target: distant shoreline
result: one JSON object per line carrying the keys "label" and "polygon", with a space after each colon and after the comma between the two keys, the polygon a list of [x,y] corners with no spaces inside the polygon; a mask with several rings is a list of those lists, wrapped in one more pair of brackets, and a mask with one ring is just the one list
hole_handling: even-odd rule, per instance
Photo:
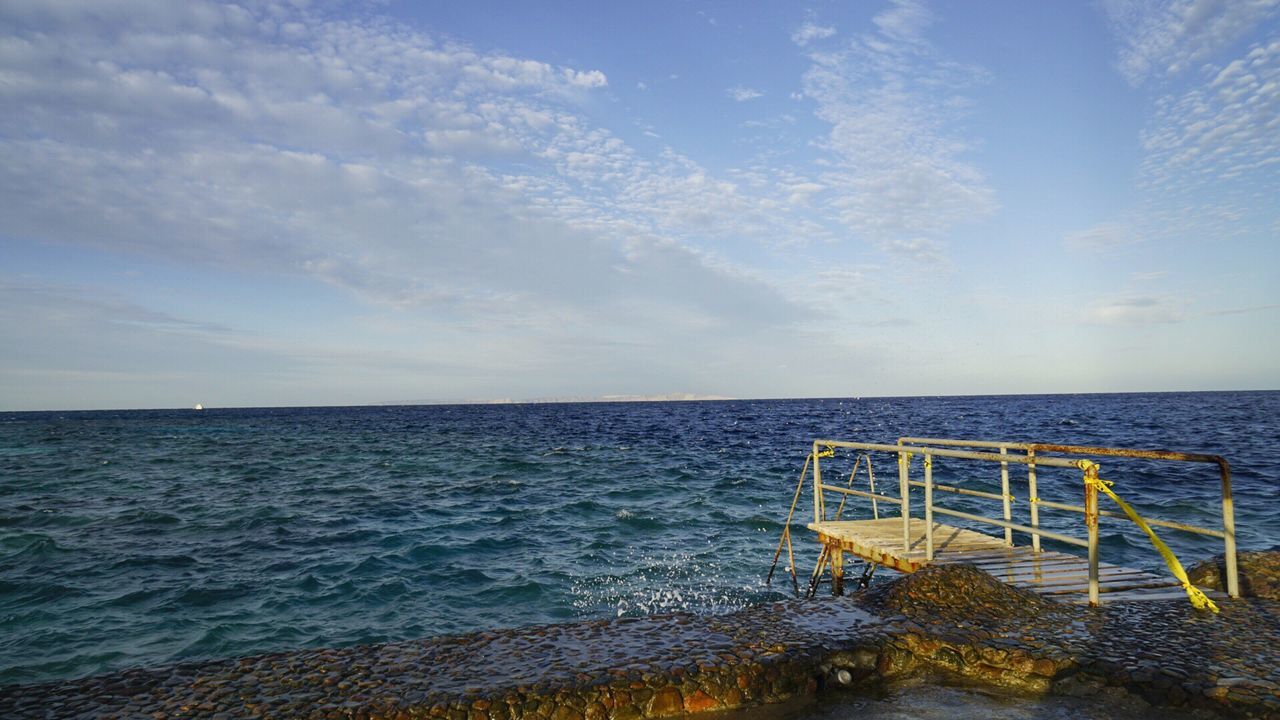
{"label": "distant shoreline", "polygon": [[[443,399],[397,400],[350,404],[280,405],[204,405],[202,410],[280,410],[304,408],[316,409],[323,408],[398,407],[464,405],[474,406],[501,405],[597,403],[686,402],[757,402],[802,401],[933,399],[993,397],[1033,397],[1163,395],[1277,393],[1280,388],[1264,389],[1162,390],[1047,392],[973,393],[929,393],[914,395],[880,395],[874,394],[801,397],[740,397],[678,393],[659,395],[623,395],[546,397],[522,399],[501,398],[495,399]],[[155,407],[47,408],[41,409],[0,409],[0,414],[66,412],[158,411],[195,411],[190,404],[181,406]]]}
{"label": "distant shoreline", "polygon": [[520,404],[589,403],[630,402],[685,402],[708,401],[726,401],[740,399],[727,396],[686,393],[668,393],[655,395],[625,394],[594,396],[555,396],[521,399],[502,398],[498,399],[466,400],[432,400],[388,401],[373,403],[377,406],[451,405],[495,405]]}

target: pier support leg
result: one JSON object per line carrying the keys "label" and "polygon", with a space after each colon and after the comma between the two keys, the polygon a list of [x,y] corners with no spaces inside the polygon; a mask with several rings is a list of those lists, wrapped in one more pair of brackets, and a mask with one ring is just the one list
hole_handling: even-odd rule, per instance
{"label": "pier support leg", "polygon": [[832,549],[831,557],[832,571],[832,591],[834,596],[842,596],[844,593],[844,580],[843,551],[838,546]]}

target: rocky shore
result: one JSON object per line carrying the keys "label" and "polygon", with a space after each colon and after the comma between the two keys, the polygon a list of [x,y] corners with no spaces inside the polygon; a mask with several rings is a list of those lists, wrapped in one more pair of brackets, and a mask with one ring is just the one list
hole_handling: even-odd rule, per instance
{"label": "rocky shore", "polygon": [[339,649],[311,650],[126,671],[65,682],[0,687],[0,718],[441,718],[449,720],[636,720],[776,703],[838,687],[866,691],[922,672],[995,685],[1030,694],[1127,693],[1157,706],[1197,708],[1228,717],[1280,717],[1280,600],[1258,597],[1220,602],[1220,615],[1194,610],[1184,601],[1114,603],[1097,609],[1057,603],[1005,585],[969,566],[932,567],[850,596],[762,605],[719,616],[666,615],[544,626]]}

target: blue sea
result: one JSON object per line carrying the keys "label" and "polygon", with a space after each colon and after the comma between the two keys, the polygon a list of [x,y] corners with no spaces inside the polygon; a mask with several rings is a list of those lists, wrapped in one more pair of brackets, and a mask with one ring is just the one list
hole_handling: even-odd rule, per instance
{"label": "blue sea", "polygon": [[[300,648],[381,642],[528,624],[677,610],[712,614],[789,596],[789,581],[763,584],[804,459],[814,438],[891,442],[905,434],[1175,449],[1222,454],[1232,463],[1240,547],[1249,550],[1280,545],[1280,392],[1216,393],[886,398],[742,401],[0,413],[0,684],[72,678],[120,668]],[[1218,521],[1218,479],[1213,466],[1108,461],[1102,467],[1120,495],[1153,516],[1214,526]],[[1104,520],[1102,560],[1166,572],[1145,537],[1126,523]],[[997,469],[937,461],[937,480],[992,488]],[[1041,497],[1079,503],[1079,473],[1041,471]],[[1186,565],[1222,550],[1218,540],[1162,531]],[[794,522],[797,554],[807,574],[818,552],[804,524],[813,506],[806,493]],[[1082,535],[1079,516],[1045,510],[1044,525]],[[951,507],[998,513],[998,505],[952,496],[938,499]],[[896,466],[888,456],[875,460],[877,475],[896,489]],[[823,461],[827,480],[852,468],[850,456]],[[858,502],[846,508],[845,517],[868,517],[870,509]]]}

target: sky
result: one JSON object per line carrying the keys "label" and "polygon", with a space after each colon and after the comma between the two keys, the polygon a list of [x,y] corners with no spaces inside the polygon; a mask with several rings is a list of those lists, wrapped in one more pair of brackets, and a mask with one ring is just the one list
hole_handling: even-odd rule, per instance
{"label": "sky", "polygon": [[275,2],[7,0],[0,4],[0,410],[319,405],[684,393],[750,398],[1256,389],[1280,387],[1280,0],[896,2]]}

